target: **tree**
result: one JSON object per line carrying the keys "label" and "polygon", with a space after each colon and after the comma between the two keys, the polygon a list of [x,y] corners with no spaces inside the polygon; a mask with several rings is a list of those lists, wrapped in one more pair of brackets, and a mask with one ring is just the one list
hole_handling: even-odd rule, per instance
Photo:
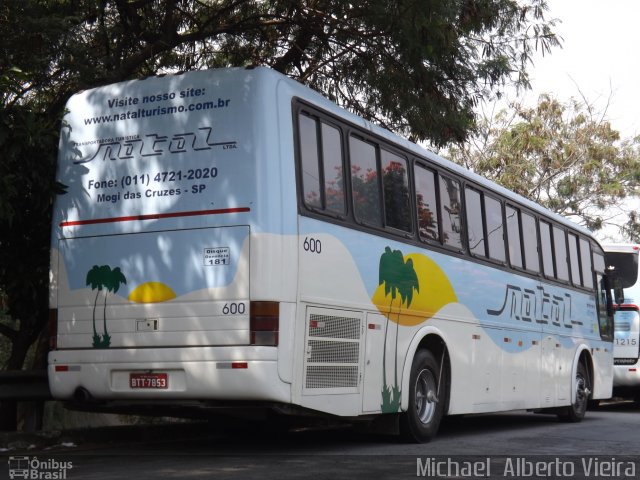
{"label": "tree", "polygon": [[104,332],[102,344],[102,347],[106,348],[110,346],[111,336],[108,334],[106,316],[107,296],[109,292],[115,294],[119,289],[121,284],[126,284],[126,278],[119,267],[116,267],[112,270],[110,270],[106,280],[105,286],[106,290],[105,294],[103,318],[104,324],[103,323]]}
{"label": "tree", "polygon": [[[384,252],[381,256],[379,266],[379,285],[384,285],[385,296],[391,296],[389,311],[386,322],[383,349],[383,386],[381,410],[385,413],[398,412],[401,398],[400,386],[398,382],[397,351],[398,332],[400,325],[400,311],[406,302],[407,308],[412,304],[414,290],[419,291],[419,282],[411,259],[405,261],[401,251],[397,250],[392,251],[390,247],[386,247]],[[387,334],[393,308],[393,303],[399,295],[400,302],[396,324],[394,375],[394,386],[390,387],[387,383],[386,374],[386,358]]]}
{"label": "tree", "polygon": [[639,193],[638,184],[640,177],[640,137],[623,140],[603,115],[587,102],[573,99],[566,103],[547,94],[540,96],[537,106],[529,108],[515,103],[510,110],[504,110],[482,124],[478,134],[469,143],[449,149],[448,155],[452,160],[561,215],[572,218],[597,232],[607,224],[614,224],[630,233],[626,219],[611,219],[612,208],[624,208],[623,202]]}
{"label": "tree", "polygon": [[[460,1],[374,0],[347,2],[332,0],[285,0],[266,2],[233,0],[207,1],[169,0],[104,1],[76,0],[38,1],[6,0],[0,14],[6,19],[0,39],[11,54],[12,65],[30,73],[30,79],[22,85],[18,95],[23,96],[31,92],[46,96],[59,112],[70,94],[93,86],[160,73],[229,66],[266,65],[308,85],[364,117],[418,140],[428,140],[438,145],[463,140],[474,126],[474,108],[478,100],[495,94],[506,84],[528,87],[527,67],[536,49],[546,54],[560,42],[552,30],[556,21],[545,19],[546,0],[464,0]],[[33,54],[32,44],[41,49]]]}
{"label": "tree", "polygon": [[[109,292],[115,293],[118,291],[121,284],[126,284],[126,278],[119,267],[112,268],[107,265],[100,266],[94,265],[87,274],[86,279],[86,285],[91,287],[92,290],[96,290],[96,296],[94,301],[93,314],[93,341],[92,346],[95,348],[109,348],[111,338],[108,333],[106,317],[107,297]],[[103,328],[104,333],[102,336],[98,335],[96,327],[96,313],[98,298],[104,288]]]}
{"label": "tree", "polygon": [[[5,368],[11,370],[23,369],[28,350],[40,337],[45,336],[48,316],[48,297],[51,217],[51,205],[55,193],[63,191],[54,180],[55,160],[58,137],[55,118],[24,105],[5,105],[0,116],[0,150],[2,154],[0,161],[0,288],[8,317],[8,322],[0,323],[0,334],[9,340],[11,347]],[[3,401],[0,410],[0,430],[16,429],[16,401]],[[0,91],[13,85],[12,76],[21,73],[16,71],[0,75]],[[44,368],[46,349],[42,348],[42,355],[36,355],[33,368]]]}

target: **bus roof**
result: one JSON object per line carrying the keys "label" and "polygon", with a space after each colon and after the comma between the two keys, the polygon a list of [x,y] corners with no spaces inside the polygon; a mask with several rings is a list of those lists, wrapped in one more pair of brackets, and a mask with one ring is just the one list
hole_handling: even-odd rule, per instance
{"label": "bus roof", "polygon": [[[545,208],[526,198],[436,154],[346,110],[312,89],[280,73],[266,67],[236,67],[223,69],[213,69],[208,71],[213,75],[224,72],[230,75],[247,76],[251,75],[260,77],[266,84],[270,84],[275,89],[278,84],[285,84],[290,90],[290,94],[315,105],[320,108],[353,124],[368,131],[372,134],[386,140],[412,152],[416,155],[427,159],[437,165],[456,174],[509,200],[545,216],[558,223],[574,229],[593,239],[592,232],[580,225]],[[202,75],[204,71],[195,71],[172,75],[173,74],[158,76],[168,80],[180,76],[188,76],[192,74]],[[122,86],[131,86],[139,82],[144,82],[152,78],[159,78],[151,76],[144,79],[119,82]],[[92,89],[98,91],[107,86]]]}
{"label": "bus roof", "polygon": [[636,253],[636,254],[640,253],[640,245],[631,243],[614,243],[610,244],[602,244],[603,249],[607,252],[626,253]]}

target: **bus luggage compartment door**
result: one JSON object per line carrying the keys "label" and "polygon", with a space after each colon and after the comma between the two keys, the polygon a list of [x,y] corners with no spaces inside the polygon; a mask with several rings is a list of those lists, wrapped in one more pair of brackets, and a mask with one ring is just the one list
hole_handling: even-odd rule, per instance
{"label": "bus luggage compartment door", "polygon": [[195,229],[62,239],[59,243],[58,272],[58,348],[118,348],[220,345],[249,345],[249,226],[229,227]]}

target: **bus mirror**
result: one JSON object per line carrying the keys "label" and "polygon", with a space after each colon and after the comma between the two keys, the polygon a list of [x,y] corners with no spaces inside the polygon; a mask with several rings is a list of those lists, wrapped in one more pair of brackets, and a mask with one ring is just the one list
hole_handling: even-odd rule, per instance
{"label": "bus mirror", "polygon": [[620,305],[624,303],[624,292],[622,288],[615,288],[614,290],[615,300],[616,304]]}
{"label": "bus mirror", "polygon": [[615,303],[619,305],[624,303],[624,291],[622,287],[622,282],[620,278],[614,277],[612,282],[613,284],[614,297]]}

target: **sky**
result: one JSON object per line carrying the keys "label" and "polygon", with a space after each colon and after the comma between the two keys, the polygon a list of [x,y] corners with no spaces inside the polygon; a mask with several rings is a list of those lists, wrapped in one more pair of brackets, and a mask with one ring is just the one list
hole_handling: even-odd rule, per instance
{"label": "sky", "polygon": [[[527,105],[534,105],[540,93],[552,93],[563,102],[572,97],[580,99],[580,93],[601,112],[605,112],[614,129],[619,130],[624,139],[640,134],[640,18],[640,0],[547,0],[548,6],[547,18],[560,19],[554,30],[562,37],[562,48],[555,48],[547,56],[536,55],[533,66],[529,68],[532,90],[521,96]],[[508,94],[509,100],[515,100],[515,94]]]}

